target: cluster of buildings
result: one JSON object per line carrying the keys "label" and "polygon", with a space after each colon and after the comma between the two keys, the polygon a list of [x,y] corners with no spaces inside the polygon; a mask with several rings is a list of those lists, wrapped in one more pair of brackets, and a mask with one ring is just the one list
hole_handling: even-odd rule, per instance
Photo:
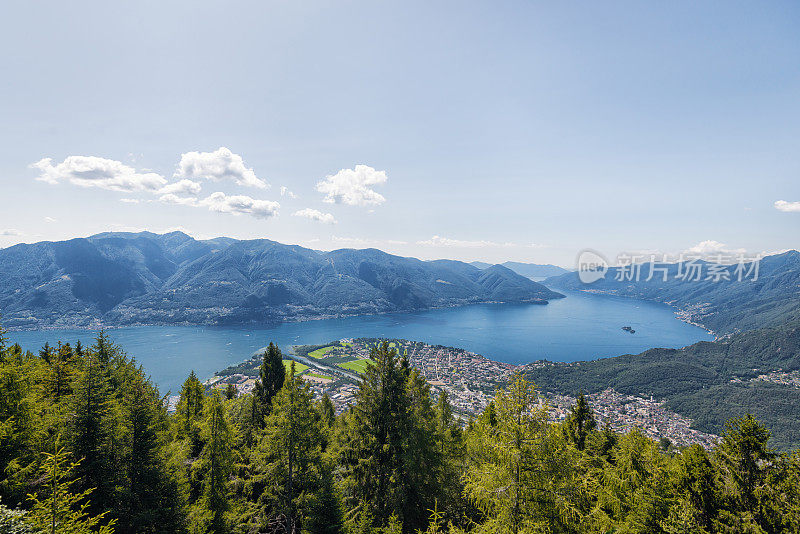
{"label": "cluster of buildings", "polygon": [[[421,373],[431,386],[433,393],[446,392],[454,412],[464,420],[479,415],[493,399],[497,388],[502,386],[521,367],[494,361],[463,349],[403,340],[390,340],[389,346],[408,359],[410,364]],[[707,448],[714,447],[719,437],[690,428],[691,420],[665,408],[663,402],[619,393],[611,389],[586,396],[601,428],[607,424],[615,431],[625,433],[636,427],[653,439],[668,438],[674,445],[685,446],[696,443]],[[327,394],[333,402],[337,415],[343,412],[354,402],[358,387],[357,381],[342,373],[338,366],[344,360],[369,359],[370,351],[381,341],[373,339],[344,339],[317,350],[319,357],[301,358],[304,362],[314,366],[300,375],[307,381],[316,399]],[[546,405],[552,421],[564,421],[577,400],[572,396],[550,394],[540,399]],[[224,388],[233,383],[239,395],[252,392],[256,378],[242,374],[232,374],[225,376],[216,376],[206,382],[206,386]],[[800,373],[775,372],[760,376],[759,380],[793,384],[800,387]],[[552,365],[547,362],[539,362],[543,365]]]}
{"label": "cluster of buildings", "polygon": [[758,377],[751,379],[751,381],[757,381],[774,383],[800,388],[800,371],[785,371],[779,370],[759,375]]}
{"label": "cluster of buildings", "polygon": [[[626,433],[637,427],[647,436],[657,440],[666,437],[675,446],[684,446],[698,444],[708,449],[716,445],[720,437],[690,428],[691,420],[665,408],[662,402],[631,395],[622,394],[612,389],[607,389],[602,392],[586,395],[588,401],[598,425],[602,427],[608,424],[615,432]],[[551,395],[548,399],[548,403],[551,419],[558,421],[566,418],[577,399],[570,396]]]}

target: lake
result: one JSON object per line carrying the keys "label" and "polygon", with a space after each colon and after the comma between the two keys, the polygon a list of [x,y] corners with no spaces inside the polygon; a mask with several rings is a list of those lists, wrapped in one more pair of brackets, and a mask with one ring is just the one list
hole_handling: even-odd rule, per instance
{"label": "lake", "polygon": [[[662,304],[619,297],[562,291],[568,298],[552,301],[547,305],[519,304],[482,304],[409,313],[398,313],[282,324],[271,328],[153,326],[112,329],[108,332],[111,338],[141,363],[163,392],[176,393],[192,369],[202,380],[233,363],[244,361],[270,341],[276,342],[286,353],[291,345],[323,343],[348,337],[400,338],[463,348],[495,360],[517,364],[543,359],[567,362],[636,353],[655,347],[679,348],[703,340],[713,340],[712,336],[704,330],[675,319],[673,308]],[[20,343],[24,349],[36,351],[46,342],[55,345],[57,341],[75,343],[79,338],[84,345],[92,344],[93,332],[82,330],[51,330],[9,333],[10,341]],[[623,326],[633,326],[634,334],[621,330]]]}

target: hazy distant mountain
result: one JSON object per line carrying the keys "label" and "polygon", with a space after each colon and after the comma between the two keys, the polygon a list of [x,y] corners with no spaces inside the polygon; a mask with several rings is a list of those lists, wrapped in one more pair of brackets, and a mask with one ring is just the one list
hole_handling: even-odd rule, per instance
{"label": "hazy distant mountain", "polygon": [[427,261],[395,256],[374,249],[322,252],[267,240],[241,241],[227,238],[199,241],[179,232],[162,235],[147,233],[107,233],[70,241],[22,244],[0,250],[0,311],[3,325],[11,328],[72,326],[150,324],[231,324],[264,323],[346,314],[365,314],[494,301],[542,303],[563,296],[500,265],[482,270],[462,262],[445,260]]}
{"label": "hazy distant mountain", "polygon": [[[570,271],[561,267],[549,264],[533,264],[507,261],[501,264],[499,264],[523,276],[530,278],[545,278],[564,274]],[[475,261],[469,264],[480,269],[486,269],[493,265],[485,262]]]}
{"label": "hazy distant mountain", "polygon": [[657,271],[649,282],[649,268],[647,264],[642,265],[638,280],[617,280],[618,268],[611,268],[603,279],[590,284],[583,284],[574,272],[548,279],[544,282],[550,287],[574,290],[584,290],[659,301],[672,304],[687,312],[690,319],[718,332],[723,333],[780,325],[800,317],[800,254],[796,250],[763,258],[759,264],[757,280],[752,274],[738,281],[738,276],[731,276],[729,280],[708,278],[708,269],[702,271],[701,281],[686,281],[676,276],[679,268],[678,263],[668,266],[667,280],[663,282],[663,274]]}

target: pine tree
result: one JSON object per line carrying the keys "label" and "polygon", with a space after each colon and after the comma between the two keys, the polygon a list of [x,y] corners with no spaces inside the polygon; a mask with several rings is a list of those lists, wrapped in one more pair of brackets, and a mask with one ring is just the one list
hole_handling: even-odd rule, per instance
{"label": "pine tree", "polygon": [[262,362],[253,392],[253,403],[251,409],[251,417],[256,428],[264,428],[264,419],[269,413],[272,400],[283,385],[286,377],[286,373],[281,352],[277,346],[270,342],[264,353]]}
{"label": "pine tree", "polygon": [[24,497],[22,486],[15,479],[17,475],[32,460],[31,455],[36,429],[32,400],[27,393],[27,385],[22,376],[23,370],[12,358],[0,363],[0,495],[7,501],[17,506]]}
{"label": "pine tree", "polygon": [[75,371],[75,363],[67,352],[60,347],[59,350],[54,350],[46,343],[40,352],[40,358],[46,364],[43,368],[42,372],[41,385],[43,389],[43,395],[47,397],[57,404],[65,397],[71,393],[71,385]]}
{"label": "pine tree", "polygon": [[202,478],[202,495],[196,511],[196,523],[201,524],[206,531],[213,534],[222,534],[228,532],[228,522],[226,518],[226,513],[229,508],[228,489],[228,481],[233,463],[232,440],[233,433],[228,422],[221,395],[218,390],[214,390],[213,394],[209,401],[203,431],[203,439],[205,443],[198,465],[193,468]]}
{"label": "pine tree", "polygon": [[258,499],[262,506],[262,524],[264,528],[280,529],[291,534],[299,534],[310,518],[317,490],[321,487],[322,475],[321,433],[318,414],[314,407],[313,396],[307,384],[299,377],[295,376],[295,365],[292,361],[288,379],[273,400],[273,408],[266,420],[265,430],[253,463],[260,467],[262,482],[265,492]]}
{"label": "pine tree", "polygon": [[570,413],[564,424],[564,428],[570,440],[574,443],[578,450],[584,450],[588,434],[596,429],[596,424],[591,407],[589,405],[582,391],[578,397],[576,403],[571,409]]}
{"label": "pine tree", "polygon": [[768,445],[770,432],[749,413],[744,417],[728,421],[722,441],[716,450],[716,460],[723,474],[726,506],[733,513],[745,513],[757,523],[763,521],[759,504],[759,489],[767,476],[767,468],[777,455]]}
{"label": "pine tree", "polygon": [[115,497],[115,489],[119,473],[117,466],[117,448],[113,445],[118,433],[117,421],[115,416],[116,404],[108,385],[108,374],[99,358],[92,354],[85,359],[84,368],[75,380],[74,393],[70,398],[69,447],[74,456],[82,461],[76,469],[79,479],[78,483],[81,490],[95,488],[93,498],[93,510],[98,513],[113,506]]}
{"label": "pine tree", "polygon": [[125,398],[125,454],[123,458],[125,474],[124,486],[120,500],[124,513],[120,513],[118,531],[123,533],[144,532],[179,532],[183,525],[183,507],[176,481],[168,466],[166,458],[167,418],[166,411],[156,388],[140,377],[127,387]]}
{"label": "pine tree", "polygon": [[80,462],[69,462],[67,458],[68,454],[64,448],[59,446],[56,439],[54,453],[44,453],[45,459],[42,466],[43,491],[28,496],[33,508],[25,519],[44,534],[113,534],[115,521],[106,519],[107,511],[94,515],[90,513],[91,506],[89,498],[94,488],[87,488],[76,493],[70,488],[75,484],[71,479],[73,472],[79,468]]}
{"label": "pine tree", "polygon": [[437,476],[435,461],[435,423],[427,386],[417,374],[410,371],[407,362],[398,361],[396,351],[385,342],[371,350],[370,358],[376,363],[366,368],[343,432],[338,437],[339,462],[344,476],[343,486],[346,504],[361,517],[370,517],[376,525],[385,526],[394,515],[402,526],[404,533],[425,526],[419,522],[421,514],[434,506],[435,496],[431,494],[431,488]]}
{"label": "pine tree", "polygon": [[466,492],[473,504],[483,511],[487,518],[487,524],[499,531],[516,533],[549,529],[553,531],[577,531],[588,510],[587,503],[581,499],[581,481],[576,471],[580,464],[578,450],[570,447],[561,430],[549,424],[546,406],[539,404],[534,385],[517,375],[505,390],[499,390],[494,400],[494,425],[489,417],[480,417],[467,436],[468,453],[473,463],[469,466],[466,478]]}
{"label": "pine tree", "polygon": [[183,384],[176,410],[176,420],[178,433],[178,437],[182,438],[196,434],[197,426],[202,419],[205,399],[204,389],[193,370]]}
{"label": "pine tree", "polygon": [[[8,341],[8,337],[6,337],[7,331],[2,327],[2,323],[0,323],[0,363],[2,363],[4,359],[6,349],[6,345]],[[0,320],[2,317],[0,314]]]}

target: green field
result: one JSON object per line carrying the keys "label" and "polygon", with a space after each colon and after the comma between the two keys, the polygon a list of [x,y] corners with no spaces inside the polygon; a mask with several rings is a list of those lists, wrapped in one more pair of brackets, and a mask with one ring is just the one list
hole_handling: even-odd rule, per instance
{"label": "green field", "polygon": [[323,358],[326,353],[335,348],[335,346],[329,346],[318,349],[317,349],[309,353],[308,352],[308,356],[315,358]]}
{"label": "green field", "polygon": [[367,366],[373,364],[372,360],[362,359],[355,360],[338,364],[338,366],[343,368],[357,372],[358,374],[362,374],[366,370]]}
{"label": "green field", "polygon": [[[295,362],[295,374],[298,374],[310,368],[308,366],[298,362]],[[293,360],[284,359],[283,362],[285,369],[288,371]]]}

